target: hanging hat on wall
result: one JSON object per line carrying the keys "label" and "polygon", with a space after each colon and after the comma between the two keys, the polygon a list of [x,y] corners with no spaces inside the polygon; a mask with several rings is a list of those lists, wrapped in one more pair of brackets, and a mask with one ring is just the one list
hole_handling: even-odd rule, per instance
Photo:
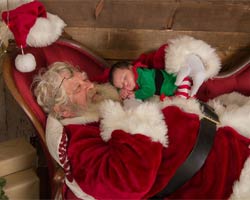
{"label": "hanging hat on wall", "polygon": [[9,28],[13,34],[16,42],[17,46],[21,48],[22,54],[17,56],[15,60],[15,65],[18,70],[22,72],[29,72],[34,70],[36,66],[36,62],[34,57],[31,53],[26,54],[24,53],[25,49],[24,48],[28,45],[32,47],[42,47],[47,46],[54,42],[58,39],[62,32],[62,31],[66,24],[58,16],[47,13],[43,4],[38,1],[32,1],[34,2],[27,3],[20,6],[15,9],[8,11],[2,12],[2,18]]}

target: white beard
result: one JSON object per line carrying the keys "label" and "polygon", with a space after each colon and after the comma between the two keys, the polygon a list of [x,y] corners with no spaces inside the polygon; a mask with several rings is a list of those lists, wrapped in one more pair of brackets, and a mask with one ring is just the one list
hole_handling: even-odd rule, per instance
{"label": "white beard", "polygon": [[[121,101],[121,100],[117,91],[111,84],[107,83],[103,84],[96,84],[95,86],[95,90],[92,91],[97,94],[94,100],[95,101],[92,101],[88,100],[88,105],[84,108],[78,105],[72,105],[73,112],[76,114],[76,117],[70,118],[68,118],[61,120],[62,124],[65,125],[73,123],[76,124],[86,124],[92,122],[98,122],[100,118],[100,104],[105,100],[110,99],[114,101]],[[92,95],[94,94],[89,94]]]}
{"label": "white beard", "polygon": [[100,96],[99,102],[104,100],[106,99],[110,99],[116,101],[121,101],[121,100],[118,93],[117,89],[115,87],[108,83],[104,84],[97,84],[95,85],[97,92]]}

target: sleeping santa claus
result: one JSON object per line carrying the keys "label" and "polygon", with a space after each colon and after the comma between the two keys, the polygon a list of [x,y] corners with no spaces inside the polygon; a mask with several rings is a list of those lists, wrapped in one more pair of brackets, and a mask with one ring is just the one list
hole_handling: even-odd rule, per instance
{"label": "sleeping santa claus", "polygon": [[[211,89],[206,87],[206,80],[216,75],[220,69],[220,63],[214,49],[202,41],[185,36],[170,41],[151,54],[142,54],[138,60],[148,66],[166,69],[172,73],[176,73],[177,77],[190,76],[194,82],[194,94],[198,89],[197,98],[182,99],[177,97],[167,98],[162,102],[154,98],[146,102],[139,102],[135,100],[128,100],[122,103],[118,101],[110,100],[98,101],[90,112],[83,112],[79,115],[68,117],[61,115],[60,120],[49,114],[47,122],[46,138],[49,150],[54,159],[64,168],[66,174],[65,183],[76,198],[85,199],[163,199],[246,199],[250,197],[250,132],[248,126],[250,119],[250,98],[238,93],[232,93],[210,100],[208,105],[199,101],[200,96],[207,100],[211,97],[214,97],[212,93],[200,94],[200,91]],[[245,65],[235,73],[226,78],[245,77],[244,81],[249,79],[249,65]],[[203,63],[203,71],[196,67],[192,68],[188,55],[196,55]],[[60,88],[67,92],[67,84],[71,77],[61,77]],[[37,89],[36,94],[40,105],[43,106],[47,103],[41,100],[42,90]],[[98,90],[98,94],[101,95],[104,88],[106,96],[110,91],[105,84],[102,89]],[[220,92],[216,91],[217,96],[230,89],[218,86],[222,88]],[[224,83],[225,77],[220,79],[220,83]],[[215,82],[218,83],[218,78],[214,78]],[[56,95],[62,93],[57,91]],[[185,69],[188,65],[190,69]],[[202,75],[197,77],[197,73]]]}

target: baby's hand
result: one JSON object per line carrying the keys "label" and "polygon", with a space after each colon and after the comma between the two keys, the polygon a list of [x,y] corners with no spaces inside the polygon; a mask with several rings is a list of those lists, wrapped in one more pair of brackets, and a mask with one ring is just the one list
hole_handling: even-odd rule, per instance
{"label": "baby's hand", "polygon": [[121,89],[120,92],[120,97],[123,99],[130,98],[134,98],[134,92],[126,89]]}
{"label": "baby's hand", "polygon": [[124,89],[120,89],[120,90],[119,94],[120,92],[120,96],[122,99],[126,99],[128,96],[128,90]]}
{"label": "baby's hand", "polygon": [[135,98],[135,94],[134,91],[128,91],[128,98],[131,99],[131,98]]}

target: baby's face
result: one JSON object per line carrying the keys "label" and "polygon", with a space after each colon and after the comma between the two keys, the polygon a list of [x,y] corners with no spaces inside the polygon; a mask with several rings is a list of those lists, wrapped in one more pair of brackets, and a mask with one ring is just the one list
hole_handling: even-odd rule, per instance
{"label": "baby's face", "polygon": [[113,80],[114,86],[120,89],[124,89],[132,91],[135,87],[136,85],[134,75],[131,69],[116,69],[114,72],[113,76]]}

